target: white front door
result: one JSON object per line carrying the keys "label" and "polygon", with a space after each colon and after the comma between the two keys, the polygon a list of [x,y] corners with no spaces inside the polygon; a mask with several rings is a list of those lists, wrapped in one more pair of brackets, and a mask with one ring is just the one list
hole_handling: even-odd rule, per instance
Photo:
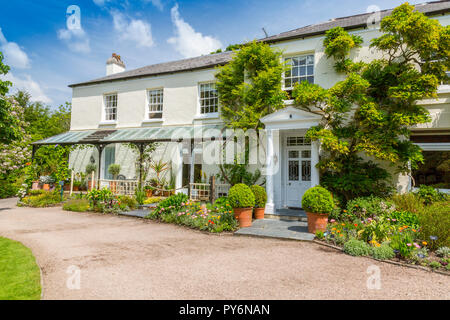
{"label": "white front door", "polygon": [[299,208],[301,207],[301,201],[305,191],[311,187],[311,146],[298,146],[296,147],[287,147],[286,150],[286,185],[285,189],[286,199],[286,204],[288,207]]}

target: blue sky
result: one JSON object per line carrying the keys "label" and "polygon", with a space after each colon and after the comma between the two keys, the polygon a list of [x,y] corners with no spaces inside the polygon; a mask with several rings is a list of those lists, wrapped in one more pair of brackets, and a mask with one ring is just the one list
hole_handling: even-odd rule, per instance
{"label": "blue sky", "polygon": [[[404,2],[392,0],[339,0],[335,1],[317,0],[279,0],[275,1],[249,0],[198,1],[146,0],[90,0],[78,1],[55,0],[51,1],[17,0],[3,2],[0,14],[0,47],[11,70],[7,77],[16,85],[12,90],[25,89],[33,94],[33,99],[55,107],[71,99],[69,84],[105,76],[105,61],[114,52],[120,55],[128,70],[152,64],[205,54],[227,45],[264,37],[262,27],[271,35],[334,18],[367,12],[368,6],[375,5],[382,9],[392,8]],[[66,11],[71,4],[80,7],[80,29],[68,29],[66,23],[68,15]],[[424,1],[409,1],[412,5]]]}

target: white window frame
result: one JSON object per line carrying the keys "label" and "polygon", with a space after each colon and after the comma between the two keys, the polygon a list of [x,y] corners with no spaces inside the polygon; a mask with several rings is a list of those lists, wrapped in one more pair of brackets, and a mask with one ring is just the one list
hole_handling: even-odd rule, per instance
{"label": "white window frame", "polygon": [[[145,121],[150,122],[159,122],[164,121],[163,119],[164,105],[164,88],[162,87],[157,87],[159,88],[155,88],[147,89],[146,96]],[[152,111],[151,108],[152,105],[155,106],[160,105],[157,103],[152,104],[151,100],[150,97],[151,92],[155,92],[156,91],[161,91],[161,104],[160,102],[161,107],[161,111]],[[161,117],[157,118],[152,118],[151,119],[150,114],[161,114]]]}
{"label": "white window frame", "polygon": [[198,83],[198,90],[197,88],[198,94],[198,105],[197,118],[217,118],[219,115],[220,108],[220,104],[218,96],[217,97],[217,103],[216,108],[217,106],[217,111],[214,112],[202,113],[202,100],[210,99],[212,98],[201,98],[201,90],[202,86],[209,85],[214,85],[217,83],[214,81],[210,81],[206,82],[202,82]]}
{"label": "white window frame", "polygon": [[[118,96],[117,92],[113,92],[111,93],[107,93],[103,95],[103,103],[102,114],[103,112],[102,119],[102,123],[116,123],[118,118]],[[115,119],[107,119],[107,108],[108,103],[107,100],[109,96],[114,96],[116,97],[115,115]]]}
{"label": "white window frame", "polygon": [[[299,59],[304,58],[306,59],[305,63],[305,76],[300,76],[300,67],[298,71],[298,76],[293,76],[292,73],[292,66],[291,69],[291,76],[287,78],[291,79],[304,77],[304,81],[305,80],[309,77],[313,76],[313,82],[311,83],[315,83],[315,78],[316,64],[315,53],[313,52],[309,52],[305,53],[297,53],[284,56],[283,57],[283,62],[285,62],[289,59]],[[286,72],[283,72],[282,82],[282,86],[283,90],[293,90],[294,86],[286,87]],[[308,57],[309,57],[311,56],[313,60],[312,64],[308,64]],[[312,75],[308,73],[308,67],[312,67],[313,68],[312,73]]]}

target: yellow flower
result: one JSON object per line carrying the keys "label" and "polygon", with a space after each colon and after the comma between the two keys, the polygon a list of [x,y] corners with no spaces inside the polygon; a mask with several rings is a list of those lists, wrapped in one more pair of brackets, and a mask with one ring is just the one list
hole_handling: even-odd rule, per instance
{"label": "yellow flower", "polygon": [[428,244],[426,243],[428,242],[424,241],[421,243],[426,246]]}

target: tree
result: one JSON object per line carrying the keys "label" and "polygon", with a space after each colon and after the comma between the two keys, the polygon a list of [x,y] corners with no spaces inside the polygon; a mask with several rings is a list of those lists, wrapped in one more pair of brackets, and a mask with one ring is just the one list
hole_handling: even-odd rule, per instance
{"label": "tree", "polygon": [[[8,144],[15,140],[19,140],[22,136],[22,132],[19,127],[20,121],[15,114],[16,111],[13,108],[12,104],[6,96],[12,83],[8,81],[2,81],[0,78],[0,143],[4,144]],[[0,75],[6,75],[10,69],[8,65],[3,64],[3,55],[0,51]]]}
{"label": "tree", "polygon": [[[324,154],[318,165],[322,172],[322,183],[345,200],[374,193],[385,194],[391,187],[388,173],[383,167],[385,163],[395,167],[397,173],[408,173],[424,160],[420,148],[409,141],[410,130],[412,126],[430,121],[429,112],[423,107],[418,105],[416,101],[426,98],[436,97],[438,85],[446,77],[445,72],[449,67],[450,27],[442,27],[437,20],[430,19],[406,3],[393,10],[392,14],[381,21],[380,30],[383,34],[379,37],[372,40],[370,46],[380,54],[380,58],[370,62],[352,61],[349,57],[350,51],[360,47],[363,41],[361,37],[350,34],[340,27],[328,30],[324,42],[325,52],[328,58],[334,59],[336,72],[343,74],[347,77],[328,89],[304,82],[296,86],[293,92],[293,96],[298,107],[311,112],[320,112],[323,116],[321,124],[310,129],[307,134],[310,139],[320,141]],[[377,161],[363,160],[362,154]]]}
{"label": "tree", "polygon": [[227,65],[220,67],[215,76],[217,80],[216,85],[219,97],[221,108],[221,116],[227,126],[235,129],[240,128],[245,130],[250,128],[257,129],[263,127],[260,118],[275,111],[284,107],[284,101],[287,97],[286,93],[282,90],[282,74],[285,69],[284,65],[281,61],[281,52],[274,49],[265,43],[254,41],[240,47],[235,53],[234,57]]}

